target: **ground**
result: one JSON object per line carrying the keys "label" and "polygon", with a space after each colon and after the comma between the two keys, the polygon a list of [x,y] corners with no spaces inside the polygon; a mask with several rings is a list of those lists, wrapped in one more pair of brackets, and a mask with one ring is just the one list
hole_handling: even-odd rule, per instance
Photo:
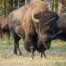
{"label": "ground", "polygon": [[33,60],[30,55],[29,56],[29,52],[28,54],[24,48],[24,44],[22,40],[20,40],[20,47],[23,55],[21,56],[17,56],[13,54],[13,39],[8,40],[6,39],[7,40],[2,39],[1,41],[0,39],[0,66],[66,66],[66,42],[64,42],[60,40],[56,40],[52,41],[51,48],[50,49],[46,51],[47,58],[43,58],[45,57],[41,58],[39,53],[37,52],[35,52],[35,56]]}

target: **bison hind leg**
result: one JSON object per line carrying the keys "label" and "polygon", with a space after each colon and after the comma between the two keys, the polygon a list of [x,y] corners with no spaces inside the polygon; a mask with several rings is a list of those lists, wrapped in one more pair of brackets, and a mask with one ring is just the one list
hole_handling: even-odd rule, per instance
{"label": "bison hind leg", "polygon": [[22,54],[19,47],[19,40],[21,39],[12,29],[12,32],[14,40],[14,54],[17,55],[22,55]]}

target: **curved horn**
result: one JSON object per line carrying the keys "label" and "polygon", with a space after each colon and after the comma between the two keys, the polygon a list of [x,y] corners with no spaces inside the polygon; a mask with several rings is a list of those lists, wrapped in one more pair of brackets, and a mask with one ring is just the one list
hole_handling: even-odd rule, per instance
{"label": "curved horn", "polygon": [[39,23],[39,19],[35,18],[34,16],[35,14],[33,12],[32,16],[32,20],[37,23],[38,21]]}

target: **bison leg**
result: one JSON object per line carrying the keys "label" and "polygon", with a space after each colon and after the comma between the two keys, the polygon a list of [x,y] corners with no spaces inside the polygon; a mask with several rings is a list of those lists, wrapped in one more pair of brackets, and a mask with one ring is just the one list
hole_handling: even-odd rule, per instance
{"label": "bison leg", "polygon": [[43,54],[45,58],[47,58],[46,53],[45,55],[45,51]]}
{"label": "bison leg", "polygon": [[34,48],[33,47],[29,48],[31,49],[31,54],[33,60],[34,57]]}
{"label": "bison leg", "polygon": [[14,43],[14,53],[18,55],[22,55],[21,51],[20,50],[18,41],[15,40]]}
{"label": "bison leg", "polygon": [[22,55],[22,54],[19,47],[19,40],[21,39],[13,30],[12,34],[13,32],[14,44],[14,54],[18,55]]}
{"label": "bison leg", "polygon": [[45,52],[46,51],[41,51],[41,59],[44,55],[45,58],[47,58]]}
{"label": "bison leg", "polygon": [[42,50],[41,53],[41,59],[43,55],[43,54]]}

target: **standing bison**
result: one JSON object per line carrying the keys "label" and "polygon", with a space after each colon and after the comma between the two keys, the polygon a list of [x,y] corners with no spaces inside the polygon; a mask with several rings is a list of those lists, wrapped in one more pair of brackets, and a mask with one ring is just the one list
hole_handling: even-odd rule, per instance
{"label": "standing bison", "polygon": [[[58,21],[53,24],[54,26],[55,24],[55,28],[53,25],[52,27],[54,28],[50,28],[51,33],[52,31],[50,38],[52,39],[50,40],[57,39],[57,38],[65,41],[66,41],[66,13],[62,13],[58,15],[60,16],[59,17]],[[50,22],[50,24],[51,24],[51,23]]]}
{"label": "standing bison", "polygon": [[[59,13],[59,17],[58,21],[54,22],[55,23],[50,22],[49,26],[50,28],[48,32],[49,37],[48,35],[49,38],[48,41],[50,38],[51,41],[50,42],[55,39],[59,39],[65,41],[66,41],[66,13],[61,13],[60,15]],[[53,26],[50,26],[51,25]]]}
{"label": "standing bison", "polygon": [[[46,10],[38,13],[33,16],[36,18],[38,18],[39,15],[41,17],[38,19],[38,23],[36,24],[36,28],[37,32],[36,32],[38,35],[37,48],[38,51],[41,52],[41,58],[43,53],[46,58],[45,52],[44,54],[45,50],[46,50],[50,48],[51,41],[52,40],[48,38],[50,38],[48,33],[50,29],[51,26],[55,27],[54,26],[56,25],[51,25],[57,22],[56,21],[60,18],[59,17],[55,12],[52,12],[46,9]],[[34,22],[36,19],[33,18]],[[37,21],[36,20],[36,22],[37,22]],[[51,23],[52,24],[50,24],[50,23]]]}
{"label": "standing bison", "polygon": [[22,55],[22,54],[19,47],[19,41],[22,37],[23,38],[25,47],[27,51],[32,53],[32,59],[34,56],[34,51],[37,50],[40,52],[41,52],[41,57],[42,55],[45,51],[47,49],[49,49],[50,45],[50,43],[48,43],[52,40],[47,41],[48,37],[48,34],[47,33],[49,29],[49,25],[48,25],[51,21],[53,23],[57,21],[59,17],[58,16],[57,14],[51,11],[48,10],[50,9],[48,9],[46,4],[42,1],[38,1],[40,0],[36,1],[33,1],[26,6],[27,5],[20,7],[20,8],[15,10],[11,12],[7,18],[8,20],[8,24],[11,31],[13,35],[14,41],[14,53],[17,54]]}

